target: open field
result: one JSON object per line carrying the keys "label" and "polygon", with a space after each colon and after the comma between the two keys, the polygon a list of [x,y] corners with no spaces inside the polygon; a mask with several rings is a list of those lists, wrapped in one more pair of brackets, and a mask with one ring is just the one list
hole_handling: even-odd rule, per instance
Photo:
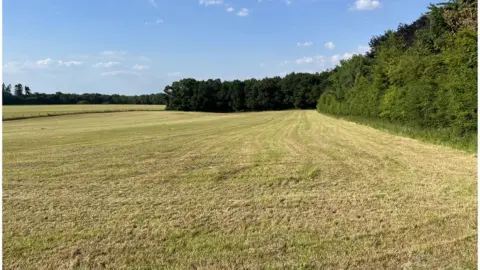
{"label": "open field", "polygon": [[396,269],[476,269],[477,247],[476,156],[459,151],[396,136],[367,127],[321,115],[313,111],[283,111],[254,113],[224,114],[174,112],[136,112],[76,115],[3,122],[3,264],[6,269],[106,268],[111,269],[323,269],[327,268]]}
{"label": "open field", "polygon": [[151,111],[164,110],[166,105],[129,105],[125,104],[119,105],[112,104],[104,105],[97,105],[93,104],[91,105],[27,105],[23,106],[21,105],[3,106],[3,120],[22,118],[32,118],[51,115],[56,115],[75,114],[93,112],[109,112],[132,111]]}

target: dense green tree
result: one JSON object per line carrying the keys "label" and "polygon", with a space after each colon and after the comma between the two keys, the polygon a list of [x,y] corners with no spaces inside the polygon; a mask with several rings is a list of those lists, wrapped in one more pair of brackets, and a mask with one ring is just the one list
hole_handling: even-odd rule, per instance
{"label": "dense green tree", "polygon": [[23,96],[23,85],[21,84],[16,84],[14,87],[15,96],[19,97]]}
{"label": "dense green tree", "polygon": [[25,86],[25,90],[24,88],[25,92],[25,95],[29,96],[30,94],[31,96],[31,91],[29,86]]}
{"label": "dense green tree", "polygon": [[382,35],[373,38],[370,43],[372,50],[365,56],[358,55],[343,61],[333,71],[329,78],[331,85],[318,99],[317,109],[322,112],[341,115],[352,115],[370,118],[381,118],[393,123],[425,129],[438,129],[449,134],[450,138],[470,137],[477,132],[477,27],[476,18],[477,8],[476,1],[462,1],[458,0],[430,6],[429,11],[411,24],[401,24],[396,31],[387,31]]}
{"label": "dense green tree", "polygon": [[6,86],[3,83],[2,87],[3,105],[16,105],[20,104],[31,105],[38,104],[36,105],[45,104],[91,104],[167,104],[167,95],[163,93],[136,96],[108,95],[95,93],[77,94],[73,94],[58,92],[51,94],[40,93],[36,92],[32,94],[30,87],[26,86],[24,87],[20,84],[15,85],[15,95],[12,95],[11,89],[11,85]]}
{"label": "dense green tree", "polygon": [[221,112],[244,111],[279,110],[295,108],[315,108],[316,102],[320,96],[329,84],[328,79],[329,71],[320,74],[296,73],[289,74],[284,78],[278,77],[259,79],[225,81],[215,80],[199,81],[189,78],[174,82],[171,86],[167,86],[164,91],[167,96],[167,109],[172,110]]}

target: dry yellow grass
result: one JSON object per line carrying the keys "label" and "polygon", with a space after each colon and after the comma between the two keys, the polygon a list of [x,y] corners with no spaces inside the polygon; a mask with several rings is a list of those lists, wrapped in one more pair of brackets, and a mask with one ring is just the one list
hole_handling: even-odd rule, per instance
{"label": "dry yellow grass", "polygon": [[477,232],[476,178],[477,162],[475,156],[451,149],[394,136],[371,128],[323,116],[313,111],[285,111],[233,114],[166,112],[138,112],[66,116],[5,122],[3,126],[3,264],[6,269],[63,269],[67,268],[154,269],[334,269],[344,268],[379,269],[457,269],[476,268]]}
{"label": "dry yellow grass", "polygon": [[118,104],[103,104],[99,105],[95,104],[89,105],[91,104],[83,105],[78,104],[74,105],[16,105],[2,106],[3,115],[3,119],[27,118],[32,118],[41,116],[54,115],[76,114],[80,113],[91,112],[122,111],[156,111],[165,109],[165,105],[140,105]]}

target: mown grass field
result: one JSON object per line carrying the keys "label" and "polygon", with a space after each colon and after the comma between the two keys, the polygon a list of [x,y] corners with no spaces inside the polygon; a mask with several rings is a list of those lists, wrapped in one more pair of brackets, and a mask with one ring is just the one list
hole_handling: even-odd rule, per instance
{"label": "mown grass field", "polygon": [[2,106],[3,114],[3,119],[22,118],[32,118],[42,116],[55,115],[76,114],[90,112],[129,111],[150,111],[164,110],[166,105],[133,105],[121,104],[123,105],[110,104],[104,105],[88,104],[86,105],[24,105]]}
{"label": "mown grass field", "polygon": [[324,116],[314,111],[285,111],[277,112],[226,114],[171,112],[136,112],[74,115],[3,122],[3,265],[5,269],[100,269],[341,269],[349,268],[372,269],[476,269],[477,215],[477,160],[474,155],[389,134],[364,126]]}

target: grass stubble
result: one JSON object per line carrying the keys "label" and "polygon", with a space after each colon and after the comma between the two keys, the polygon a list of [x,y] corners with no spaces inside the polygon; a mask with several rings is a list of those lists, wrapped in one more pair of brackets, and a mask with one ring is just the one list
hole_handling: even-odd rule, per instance
{"label": "grass stubble", "polygon": [[19,105],[3,106],[2,110],[3,112],[2,119],[5,121],[17,120],[35,118],[55,116],[72,115],[76,114],[97,113],[123,112],[136,111],[158,111],[165,110],[165,105],[149,105],[127,104],[90,104],[84,105],[77,104],[73,105]]}
{"label": "grass stubble", "polygon": [[476,268],[477,249],[476,156],[464,152],[393,135],[368,127],[322,115],[314,111],[273,112],[222,114],[174,112],[136,112],[64,116],[3,122],[3,266],[7,269],[320,269],[358,268],[365,269],[439,269]]}

